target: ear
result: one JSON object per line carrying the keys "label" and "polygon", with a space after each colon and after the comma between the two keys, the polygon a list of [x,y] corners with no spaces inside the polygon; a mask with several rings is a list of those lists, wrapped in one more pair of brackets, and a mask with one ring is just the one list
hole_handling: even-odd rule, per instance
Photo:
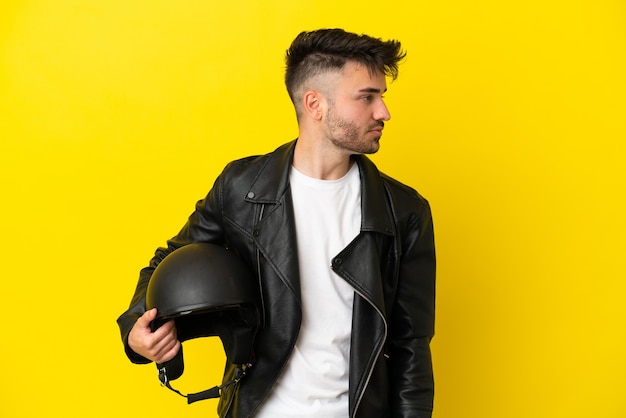
{"label": "ear", "polygon": [[322,97],[320,93],[314,90],[308,90],[303,97],[303,107],[304,113],[309,115],[311,119],[318,121],[322,119],[323,111],[323,104]]}

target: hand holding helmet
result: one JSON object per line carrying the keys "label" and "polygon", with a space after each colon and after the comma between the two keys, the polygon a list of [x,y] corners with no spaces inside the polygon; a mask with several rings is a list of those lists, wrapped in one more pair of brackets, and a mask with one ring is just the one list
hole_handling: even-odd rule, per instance
{"label": "hand holding helmet", "polygon": [[[254,340],[261,323],[258,284],[248,268],[234,252],[218,245],[206,243],[192,243],[171,252],[154,270],[146,291],[146,312],[133,328],[137,337],[139,349],[156,361],[161,383],[187,399],[189,403],[208,398],[219,397],[221,390],[238,384],[252,366]],[[228,362],[236,365],[237,371],[231,381],[202,392],[186,395],[171,387],[170,382],[181,376],[184,370],[182,343],[190,339],[218,336],[223,345]]]}
{"label": "hand holding helmet", "polygon": [[153,332],[151,324],[157,316],[157,310],[154,308],[144,313],[137,321],[129,334],[128,341],[130,347],[138,354],[156,363],[164,363],[172,359],[179,351],[181,345],[177,338],[175,323],[172,319]]}

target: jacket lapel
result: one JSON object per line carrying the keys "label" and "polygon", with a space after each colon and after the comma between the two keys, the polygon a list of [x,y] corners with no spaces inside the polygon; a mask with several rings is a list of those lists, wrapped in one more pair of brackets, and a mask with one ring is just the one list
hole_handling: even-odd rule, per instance
{"label": "jacket lapel", "polygon": [[[339,254],[333,262],[333,269],[354,287],[357,292],[367,300],[384,316],[385,308],[385,294],[383,288],[383,280],[381,274],[381,268],[384,264],[382,259],[385,255],[383,248],[384,237],[393,237],[395,233],[395,225],[387,203],[387,198],[380,174],[374,164],[366,156],[357,156],[357,161],[359,165],[361,180],[361,199],[362,211],[361,232],[358,237]],[[338,266],[337,260],[341,260]]]}
{"label": "jacket lapel", "polygon": [[252,232],[252,236],[260,251],[268,262],[276,272],[281,280],[293,293],[295,298],[300,302],[300,286],[295,225],[289,183],[289,174],[295,141],[280,147],[273,153],[252,183],[246,195],[246,202],[263,205],[258,220]]}
{"label": "jacket lapel", "polygon": [[361,179],[362,231],[366,231],[379,232],[388,235],[395,235],[393,219],[389,210],[385,188],[381,178],[381,174],[371,160],[365,156],[355,156],[358,165]]}

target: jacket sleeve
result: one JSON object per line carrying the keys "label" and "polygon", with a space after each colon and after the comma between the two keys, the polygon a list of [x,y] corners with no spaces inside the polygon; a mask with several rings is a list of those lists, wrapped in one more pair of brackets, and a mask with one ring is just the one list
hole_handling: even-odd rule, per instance
{"label": "jacket sleeve", "polygon": [[133,363],[144,364],[151,361],[134,352],[128,344],[128,336],[137,319],[146,311],[146,291],[151,277],[154,270],[165,257],[176,249],[188,244],[196,242],[204,242],[223,243],[223,237],[221,206],[222,175],[215,182],[214,186],[204,199],[197,202],[195,209],[184,226],[176,236],[167,241],[167,246],[158,248],[148,266],[141,270],[136,288],[129,307],[117,320],[126,354]]}
{"label": "jacket sleeve", "polygon": [[400,221],[400,247],[402,251],[400,262],[396,298],[391,316],[388,342],[390,398],[391,416],[395,418],[431,418],[434,394],[434,382],[430,346],[430,342],[434,334],[435,306],[435,269],[436,265],[432,216],[428,202],[418,195],[419,209],[411,212],[404,221]]}

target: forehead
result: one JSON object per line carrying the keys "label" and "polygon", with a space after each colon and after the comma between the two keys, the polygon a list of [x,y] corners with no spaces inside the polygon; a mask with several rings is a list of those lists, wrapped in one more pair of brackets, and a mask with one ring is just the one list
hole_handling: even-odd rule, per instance
{"label": "forehead", "polygon": [[371,71],[369,68],[362,64],[357,62],[349,61],[346,64],[338,74],[338,87],[350,90],[373,89],[379,90],[382,92],[386,90],[386,77],[380,70]]}

